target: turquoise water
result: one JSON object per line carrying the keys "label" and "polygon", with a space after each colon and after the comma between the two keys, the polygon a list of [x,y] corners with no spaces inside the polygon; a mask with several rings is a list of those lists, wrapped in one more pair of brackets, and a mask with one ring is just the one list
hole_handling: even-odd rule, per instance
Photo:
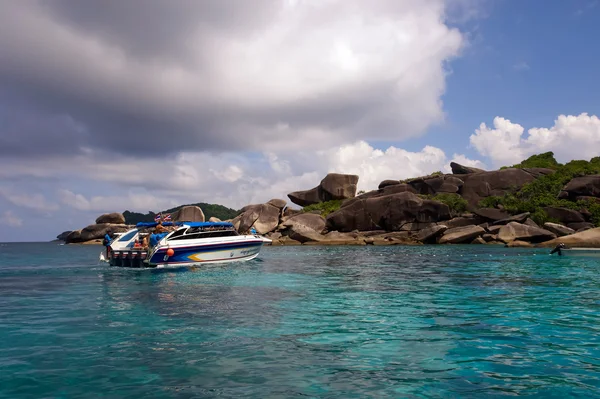
{"label": "turquoise water", "polygon": [[291,398],[427,398],[524,396],[529,397],[600,397],[600,261],[549,257],[547,251],[483,246],[378,247],[265,247],[258,260],[194,270],[163,271],[114,269],[97,263],[100,247],[47,244],[0,244],[0,398],[66,398],[89,397],[124,398]]}

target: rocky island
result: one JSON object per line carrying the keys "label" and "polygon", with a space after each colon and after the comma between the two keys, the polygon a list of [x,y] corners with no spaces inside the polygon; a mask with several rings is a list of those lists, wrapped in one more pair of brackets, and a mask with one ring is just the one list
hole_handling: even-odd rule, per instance
{"label": "rocky island", "polygon": [[[431,175],[405,180],[383,180],[377,190],[357,194],[358,175],[330,173],[314,188],[288,193],[289,201],[301,208],[291,207],[284,199],[273,199],[263,204],[246,205],[230,221],[240,233],[248,233],[251,229],[273,240],[272,245],[360,245],[479,244],[524,247],[538,245],[553,246],[562,241],[572,246],[600,246],[600,197],[600,156],[588,161],[572,161],[564,165],[557,163],[551,152],[533,156],[519,164],[490,172],[451,162],[451,174],[435,173]],[[125,231],[131,228],[121,213],[111,213],[99,216],[94,224],[77,231],[65,232],[56,237],[68,243],[97,243],[105,234]],[[174,221],[204,221],[206,217],[199,206],[182,206],[172,216]]]}

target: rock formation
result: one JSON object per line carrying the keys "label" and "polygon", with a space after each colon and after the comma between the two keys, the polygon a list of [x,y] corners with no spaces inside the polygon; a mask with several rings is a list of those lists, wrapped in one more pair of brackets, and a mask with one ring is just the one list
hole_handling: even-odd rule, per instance
{"label": "rock formation", "polygon": [[295,204],[303,207],[321,202],[348,199],[355,196],[357,188],[358,176],[356,175],[330,173],[322,180],[318,186],[312,189],[304,191],[298,191],[288,194],[289,199]]}
{"label": "rock formation", "polygon": [[114,212],[116,213],[111,213],[100,215],[95,221],[96,224],[104,224],[108,223],[113,224],[125,224],[125,218],[123,214],[122,213],[118,213]]}
{"label": "rock formation", "polygon": [[172,221],[193,222],[205,222],[205,216],[201,208],[197,206],[184,206],[181,208],[172,215]]}

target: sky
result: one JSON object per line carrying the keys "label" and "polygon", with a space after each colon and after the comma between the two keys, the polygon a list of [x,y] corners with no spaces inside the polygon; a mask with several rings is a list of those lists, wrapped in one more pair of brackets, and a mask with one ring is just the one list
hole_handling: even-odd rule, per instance
{"label": "sky", "polygon": [[206,0],[141,0],[90,2],[71,0],[0,0],[0,212],[6,227],[0,230],[0,241],[49,241],[63,231],[83,228],[103,213],[118,211],[157,212],[177,205],[200,202],[217,203],[236,209],[316,186],[328,172],[359,174],[358,190],[374,190],[382,180],[415,177],[437,171],[449,172],[450,161],[490,170],[517,163],[533,154],[552,150],[559,162],[600,156],[600,53],[596,51],[600,28],[600,0],[547,1],[485,0]]}

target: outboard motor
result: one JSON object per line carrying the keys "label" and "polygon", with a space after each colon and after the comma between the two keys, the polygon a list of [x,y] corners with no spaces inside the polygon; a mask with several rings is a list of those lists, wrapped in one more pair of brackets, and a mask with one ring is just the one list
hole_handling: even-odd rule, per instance
{"label": "outboard motor", "polygon": [[561,249],[565,248],[565,244],[563,243],[561,243],[555,247],[550,253],[551,254],[558,253],[559,256],[563,256],[562,255]]}

